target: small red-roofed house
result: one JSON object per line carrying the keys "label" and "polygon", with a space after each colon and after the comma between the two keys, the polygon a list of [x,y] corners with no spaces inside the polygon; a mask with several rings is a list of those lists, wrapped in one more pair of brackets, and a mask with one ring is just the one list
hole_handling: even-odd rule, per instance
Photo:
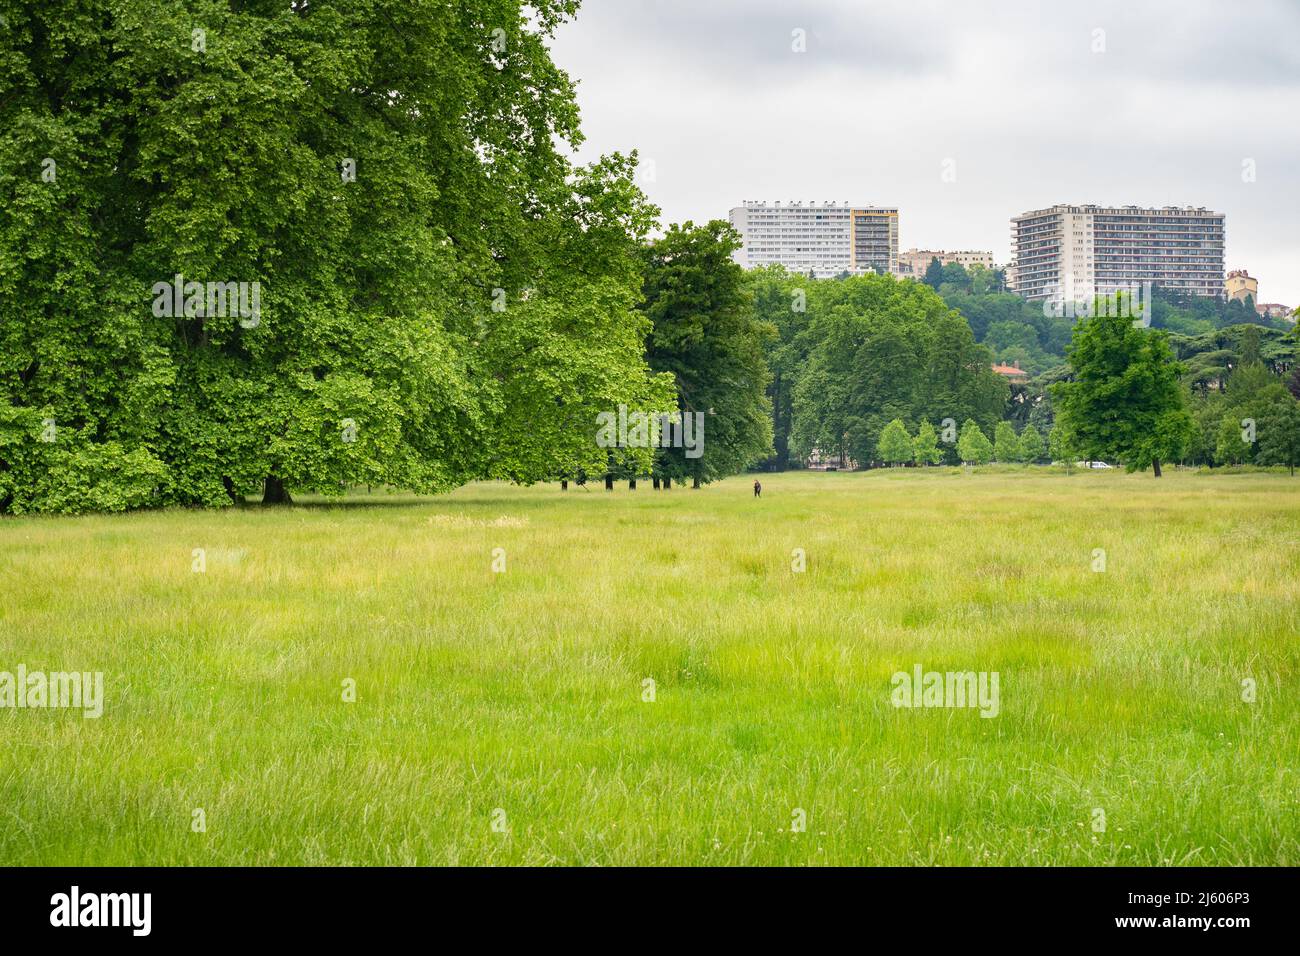
{"label": "small red-roofed house", "polygon": [[1024,382],[1028,380],[1029,374],[1019,366],[1018,360],[1011,365],[997,364],[992,365],[992,370],[997,374],[1001,375],[1013,382]]}

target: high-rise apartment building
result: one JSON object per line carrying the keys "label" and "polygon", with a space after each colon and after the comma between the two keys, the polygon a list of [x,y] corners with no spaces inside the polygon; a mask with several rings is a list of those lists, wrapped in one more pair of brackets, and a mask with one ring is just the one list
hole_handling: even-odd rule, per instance
{"label": "high-rise apartment building", "polygon": [[1202,208],[1182,207],[1146,208],[1059,205],[1025,213],[1011,220],[1012,263],[1008,273],[1008,284],[1023,297],[1034,299],[1070,298],[1077,301],[1146,283],[1171,291],[1210,297],[1223,297],[1225,216]]}
{"label": "high-rise apartment building", "polygon": [[898,262],[898,209],[843,203],[747,202],[730,210],[729,220],[742,236],[743,246],[733,257],[743,266],[748,268],[779,263],[792,272],[826,278],[846,273],[896,272]]}

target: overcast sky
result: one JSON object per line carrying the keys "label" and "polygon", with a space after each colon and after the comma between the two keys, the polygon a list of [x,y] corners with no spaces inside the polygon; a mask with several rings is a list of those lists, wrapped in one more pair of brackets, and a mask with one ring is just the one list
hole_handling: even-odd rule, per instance
{"label": "overcast sky", "polygon": [[[1300,0],[1057,2],[949,0],[585,0],[576,20],[560,28],[554,58],[577,82],[585,135],[582,158],[635,148],[654,166],[645,190],[663,210],[665,222],[722,218],[744,200],[852,201],[900,207],[900,248],[990,249],[1001,264],[1009,258],[1009,218],[1021,212],[1060,203],[1204,206],[1227,215],[1226,269],[1245,268],[1260,281],[1260,301],[1300,305]],[[806,53],[793,52],[796,29],[805,32]],[[1243,162],[1254,163],[1255,182],[1243,182]],[[956,182],[943,181],[946,160]]]}

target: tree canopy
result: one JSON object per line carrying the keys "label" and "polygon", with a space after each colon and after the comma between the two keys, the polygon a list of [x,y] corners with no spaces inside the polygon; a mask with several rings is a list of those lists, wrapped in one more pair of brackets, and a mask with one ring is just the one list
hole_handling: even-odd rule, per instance
{"label": "tree canopy", "polygon": [[903,422],[896,417],[883,429],[878,445],[879,458],[887,464],[894,465],[911,461],[915,454],[912,440]]}
{"label": "tree canopy", "polygon": [[1178,377],[1182,369],[1169,350],[1166,332],[1137,326],[1122,308],[1109,310],[1097,308],[1094,317],[1078,320],[1068,354],[1073,374],[1071,379],[1052,386],[1057,416],[1064,421],[1076,449],[1087,458],[1121,460],[1130,472],[1150,467],[1159,478],[1162,461],[1178,461],[1194,434],[1194,424]]}
{"label": "tree canopy", "polygon": [[1004,380],[992,372],[989,352],[977,344],[966,321],[925,285],[884,276],[867,275],[814,285],[808,291],[807,357],[793,395],[792,448],[803,456],[815,449],[865,463],[875,458],[883,428],[895,417],[906,423],[973,417],[991,429],[1004,412],[1008,388]]}
{"label": "tree canopy", "polygon": [[958,455],[962,462],[970,464],[983,464],[992,460],[995,448],[974,419],[967,419],[963,424],[957,443]]}
{"label": "tree canopy", "polygon": [[715,220],[698,227],[689,222],[671,227],[665,235],[644,247],[644,310],[652,325],[646,355],[653,371],[672,374],[676,386],[675,409],[701,423],[700,448],[660,447],[654,473],[677,481],[689,477],[696,486],[737,472],[772,454],[771,402],[766,393],[770,376],[764,358],[764,343],[777,333],[756,315],[743,270],[731,258],[741,239],[726,221]]}
{"label": "tree canopy", "polygon": [[943,451],[939,448],[936,431],[929,421],[921,421],[913,445],[913,459],[917,464],[924,465],[938,464],[943,459]]}
{"label": "tree canopy", "polygon": [[581,140],[572,82],[551,60],[546,42],[577,5],[569,0],[465,0],[451,7],[373,0],[348,3],[204,5],[200,11],[148,0],[12,6],[0,46],[0,361],[0,511],[111,509],[164,504],[221,505],[261,489],[273,501],[294,490],[333,493],[361,481],[435,492],[479,476],[535,480],[592,464],[593,408],[652,400],[654,385],[643,358],[637,248],[658,214],[635,186],[636,157],[612,155],[580,169],[567,157]]}

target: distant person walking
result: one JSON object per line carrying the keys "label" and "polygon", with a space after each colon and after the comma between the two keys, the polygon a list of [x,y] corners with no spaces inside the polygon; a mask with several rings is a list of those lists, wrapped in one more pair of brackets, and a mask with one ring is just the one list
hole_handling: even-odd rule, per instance
{"label": "distant person walking", "polygon": [[761,497],[762,489],[761,483],[757,480],[755,480],[753,488],[755,498]]}

